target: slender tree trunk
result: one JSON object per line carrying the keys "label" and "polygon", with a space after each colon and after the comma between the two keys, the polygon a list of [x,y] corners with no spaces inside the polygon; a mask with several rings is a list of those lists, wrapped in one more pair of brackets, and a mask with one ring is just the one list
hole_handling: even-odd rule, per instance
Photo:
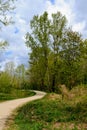
{"label": "slender tree trunk", "polygon": [[54,70],[52,83],[52,91],[55,92],[56,79],[56,55],[55,53],[54,60]]}

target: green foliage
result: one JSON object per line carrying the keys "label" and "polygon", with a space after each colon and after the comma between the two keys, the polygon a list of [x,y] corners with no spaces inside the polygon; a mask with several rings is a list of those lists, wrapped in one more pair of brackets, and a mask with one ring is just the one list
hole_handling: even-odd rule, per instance
{"label": "green foliage", "polygon": [[12,89],[11,82],[11,77],[6,73],[4,72],[0,74],[0,92],[6,93],[10,93],[11,89]]}
{"label": "green foliage", "polygon": [[11,12],[14,8],[13,2],[16,0],[0,0],[0,17],[1,15],[0,19],[0,23],[2,23],[4,25],[8,25],[9,23],[13,23],[12,18],[7,16],[7,13],[8,15],[10,11]]}
{"label": "green foliage", "polygon": [[21,89],[19,90],[24,89],[25,90],[26,89],[27,90],[32,89],[30,84],[27,78],[26,73],[26,72],[25,68],[23,64],[21,65],[16,68],[15,67],[15,66],[13,62],[10,62],[6,63],[4,72],[0,72],[0,92],[7,93],[9,94],[11,91],[14,91],[14,89]]}
{"label": "green foliage", "polygon": [[[8,100],[12,99],[25,97],[31,95],[31,97],[34,93],[29,91],[30,88],[29,83],[25,78],[25,70],[24,65],[22,65],[18,66],[15,70],[15,66],[13,62],[8,62],[8,64],[7,62],[5,66],[5,70],[4,72],[0,72],[0,100]],[[26,88],[26,92],[25,90]]]}
{"label": "green foliage", "polygon": [[31,91],[27,90],[28,91],[24,90],[16,89],[12,89],[10,93],[9,92],[7,93],[2,92],[2,94],[0,91],[0,102],[3,101],[15,99],[28,97],[31,96],[33,96],[35,93]]}
{"label": "green foliage", "polygon": [[78,84],[85,83],[86,85],[87,81],[87,73],[86,68],[87,70],[86,64],[87,60],[87,40],[83,40],[80,34],[77,32],[72,31],[70,28],[67,28],[67,21],[65,17],[59,12],[55,13],[57,14],[52,14],[51,20],[50,18],[49,20],[48,16],[47,12],[44,12],[44,14],[40,16],[34,16],[30,23],[31,31],[32,31],[31,34],[29,33],[26,34],[26,44],[31,50],[31,52],[29,54],[29,77],[30,83],[33,87],[34,83],[39,90],[52,91],[56,91],[59,84],[64,84],[70,89],[71,89]]}
{"label": "green foliage", "polygon": [[4,48],[8,46],[8,43],[5,41],[0,41],[0,51],[6,49]]}
{"label": "green foliage", "polygon": [[38,17],[40,16],[34,16],[33,20],[31,22],[32,35],[28,33],[26,35],[26,45],[31,48],[32,52],[30,55],[30,67],[31,65],[30,73],[31,77],[30,75],[31,83],[32,81],[36,83],[37,81],[37,85],[42,88],[39,89],[43,89],[44,83],[44,79],[47,69],[47,62],[48,62],[47,60],[49,52],[49,41],[50,39],[48,34],[49,32],[50,21],[48,19],[48,15],[46,11],[42,16]]}
{"label": "green foliage", "polygon": [[[12,18],[9,13],[10,12],[13,10],[14,10],[14,3],[13,5],[14,1],[17,1],[15,0],[0,0],[0,31],[2,27],[2,25],[3,25],[7,26],[8,25],[12,23],[13,23]],[[7,41],[0,41],[0,56],[1,54],[3,49],[5,49],[8,45]]]}
{"label": "green foliage", "polygon": [[[23,72],[23,76],[21,72],[21,77],[19,78],[20,73],[19,75],[18,71],[16,76],[16,72],[14,68],[14,63],[12,62],[8,62],[10,63],[7,63],[5,68],[5,72],[1,72],[0,75],[0,101],[9,100],[13,99],[26,97],[34,95],[34,92],[29,91],[30,88],[27,81],[24,79],[25,73],[24,75],[24,71]],[[24,70],[24,66],[23,69]],[[26,88],[26,92],[25,90]]]}

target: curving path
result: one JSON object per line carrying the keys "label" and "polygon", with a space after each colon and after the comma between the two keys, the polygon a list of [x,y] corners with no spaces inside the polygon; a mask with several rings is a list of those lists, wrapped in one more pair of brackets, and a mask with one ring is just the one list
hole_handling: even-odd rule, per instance
{"label": "curving path", "polygon": [[21,106],[26,103],[31,101],[43,98],[46,94],[45,92],[35,91],[36,93],[36,95],[31,97],[19,99],[8,101],[1,103],[0,104],[0,130],[3,130],[5,125],[5,123],[8,118],[11,114],[13,110],[20,106]]}

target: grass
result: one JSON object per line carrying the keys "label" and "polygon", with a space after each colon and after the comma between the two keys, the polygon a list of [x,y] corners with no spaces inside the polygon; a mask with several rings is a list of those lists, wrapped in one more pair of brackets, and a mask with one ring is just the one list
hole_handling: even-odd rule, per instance
{"label": "grass", "polygon": [[32,96],[36,93],[35,92],[27,90],[26,92],[26,90],[14,89],[9,93],[0,93],[0,102],[8,100],[16,99],[21,98]]}
{"label": "grass", "polygon": [[[61,96],[58,95],[53,93],[49,94],[43,98],[43,99],[31,102],[18,109],[16,114],[17,115],[13,116],[12,123],[10,120],[8,130],[87,130],[87,95],[87,88],[85,88],[85,92],[84,89],[81,88],[82,94],[79,93],[79,96],[76,96],[76,94],[72,100],[70,100],[66,99],[62,100]],[[74,90],[74,93],[75,93],[75,89],[78,90],[77,89],[76,87],[73,91],[72,89],[71,94]],[[84,91],[84,93],[82,92]]]}

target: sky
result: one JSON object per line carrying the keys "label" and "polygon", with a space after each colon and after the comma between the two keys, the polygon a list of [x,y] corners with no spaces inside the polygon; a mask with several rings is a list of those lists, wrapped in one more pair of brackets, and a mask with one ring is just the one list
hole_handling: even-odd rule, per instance
{"label": "sky", "polygon": [[41,15],[46,11],[48,12],[49,16],[50,17],[52,13],[55,13],[59,11],[64,15],[65,15],[68,21],[68,25],[74,30],[72,31],[77,31],[82,34],[83,39],[84,38],[87,38],[87,0],[17,0],[15,4],[16,7],[14,11],[10,14],[13,18],[14,22],[14,24],[5,27],[3,26],[1,31],[0,29],[0,40],[4,40],[8,41],[9,45],[6,49],[1,55],[0,53],[0,64],[1,68],[0,69],[3,70],[6,63],[13,61],[15,64],[17,66],[21,64],[24,64],[27,68],[28,64],[29,56],[28,57],[29,48],[26,47],[24,38],[26,34],[26,33],[30,31],[30,27],[29,24],[31,19],[32,21],[33,16],[39,14],[37,15]]}

